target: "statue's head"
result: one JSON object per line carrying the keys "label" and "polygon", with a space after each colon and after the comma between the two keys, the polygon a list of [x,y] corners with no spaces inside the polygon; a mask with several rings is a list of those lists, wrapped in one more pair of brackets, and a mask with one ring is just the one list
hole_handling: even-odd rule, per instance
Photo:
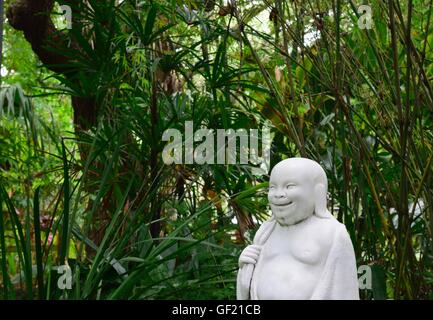
{"label": "statue's head", "polygon": [[278,163],[272,170],[269,183],[269,188],[268,199],[274,216],[278,223],[282,225],[290,225],[295,224],[313,215],[314,214],[321,218],[328,218],[332,217],[326,207],[327,179],[326,174],[321,166],[316,162],[312,160],[304,158],[289,158]]}

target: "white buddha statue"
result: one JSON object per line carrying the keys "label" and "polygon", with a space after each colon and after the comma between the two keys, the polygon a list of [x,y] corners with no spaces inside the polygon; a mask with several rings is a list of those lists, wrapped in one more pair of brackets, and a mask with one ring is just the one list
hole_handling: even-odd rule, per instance
{"label": "white buddha statue", "polygon": [[253,244],[244,249],[239,259],[239,269],[237,281],[237,296],[238,300],[295,299],[359,299],[357,272],[354,250],[348,233],[344,225],[338,222],[326,208],[327,180],[325,172],[317,162],[304,158],[291,158],[282,161],[273,168],[270,178],[268,198],[272,212],[272,218],[263,224],[256,233]]}

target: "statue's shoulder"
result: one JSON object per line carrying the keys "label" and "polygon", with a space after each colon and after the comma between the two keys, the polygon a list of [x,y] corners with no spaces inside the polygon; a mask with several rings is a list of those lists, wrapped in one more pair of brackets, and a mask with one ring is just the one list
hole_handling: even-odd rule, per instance
{"label": "statue's shoulder", "polygon": [[345,225],[337,220],[336,218],[329,218],[325,219],[321,219],[321,228],[323,232],[322,235],[324,236],[332,242],[336,241],[338,242],[350,240],[350,237]]}
{"label": "statue's shoulder", "polygon": [[259,228],[256,233],[254,237],[254,244],[261,245],[263,245],[269,237],[275,227],[276,221],[273,217],[263,223]]}
{"label": "statue's shoulder", "polygon": [[336,238],[341,236],[341,234],[347,233],[346,229],[344,224],[340,223],[335,217],[329,218],[316,218],[316,223],[314,227],[315,231],[314,235],[320,239],[321,243],[325,246],[330,246],[334,242]]}
{"label": "statue's shoulder", "polygon": [[332,230],[338,234],[347,234],[347,230],[345,225],[337,220],[338,219],[332,218],[334,219],[328,219],[331,220],[329,225]]}
{"label": "statue's shoulder", "polygon": [[345,229],[345,228],[344,224],[340,223],[335,217],[323,218],[316,217],[316,221],[320,224],[322,228],[326,228],[325,229],[330,231],[337,232]]}

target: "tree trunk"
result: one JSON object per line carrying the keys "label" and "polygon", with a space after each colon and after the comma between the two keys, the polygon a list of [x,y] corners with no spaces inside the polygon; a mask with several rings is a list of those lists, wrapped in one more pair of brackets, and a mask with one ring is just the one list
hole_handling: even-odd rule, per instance
{"label": "tree trunk", "polygon": [[[31,45],[34,52],[44,65],[47,68],[55,73],[62,74],[73,81],[74,71],[70,69],[71,62],[68,57],[58,53],[69,47],[73,50],[80,50],[75,43],[68,44],[69,39],[66,34],[56,29],[53,22],[50,17],[54,4],[53,0],[19,0],[12,3],[7,10],[8,23],[16,30],[22,31],[26,39]],[[74,123],[76,130],[87,130],[96,124],[98,107],[94,97],[72,97],[72,105],[74,112]],[[63,50],[55,50],[57,48]]]}

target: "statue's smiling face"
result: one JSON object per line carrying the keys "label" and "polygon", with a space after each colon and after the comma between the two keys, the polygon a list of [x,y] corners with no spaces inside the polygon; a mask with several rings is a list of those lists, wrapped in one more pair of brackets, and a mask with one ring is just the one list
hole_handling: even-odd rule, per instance
{"label": "statue's smiling face", "polygon": [[300,165],[297,163],[292,164],[287,162],[279,164],[272,169],[269,185],[268,199],[273,213],[280,225],[293,225],[307,218],[313,214],[314,210],[314,186],[311,177],[311,173],[306,165]]}

